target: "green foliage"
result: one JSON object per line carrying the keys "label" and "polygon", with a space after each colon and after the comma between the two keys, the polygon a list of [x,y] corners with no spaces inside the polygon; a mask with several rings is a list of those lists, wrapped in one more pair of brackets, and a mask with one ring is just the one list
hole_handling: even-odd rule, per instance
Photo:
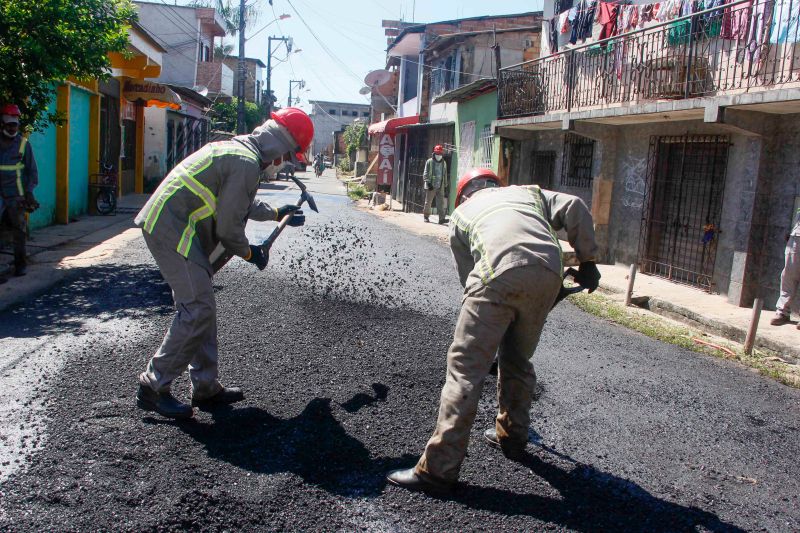
{"label": "green foliage", "polygon": [[685,326],[673,324],[661,318],[633,311],[596,292],[592,294],[581,293],[568,297],[568,300],[584,311],[619,325],[639,332],[659,341],[675,345],[688,350],[717,357],[731,358],[787,385],[800,388],[800,367],[788,364],[780,358],[766,350],[755,350],[748,356],[740,345],[720,340],[713,343],[728,349],[735,354],[733,357],[710,346],[698,343],[694,340],[707,338],[703,333]]}
{"label": "green foliage", "polygon": [[[230,103],[224,102],[215,102],[212,107],[217,116],[216,122],[221,123],[214,129],[235,133],[237,120],[238,98],[233,97]],[[257,105],[251,102],[245,101],[245,116],[246,130],[250,132],[265,121],[266,117],[266,108]]]}
{"label": "green foliage", "polygon": [[358,200],[362,199],[368,195],[368,193],[364,186],[359,184],[360,185],[355,185],[350,187],[347,193],[350,198],[354,200]]}
{"label": "green foliage", "polygon": [[357,150],[366,142],[367,126],[365,123],[356,122],[346,127],[344,132],[343,137],[348,155],[352,155]]}
{"label": "green foliage", "polygon": [[19,105],[23,114],[23,121],[33,129],[43,129],[48,121],[57,121],[57,117],[45,113],[58,84],[72,77],[83,80],[108,78],[110,63],[108,52],[124,52],[128,44],[128,28],[136,13],[131,0],[0,0],[0,96],[0,103],[9,102]]}
{"label": "green foliage", "polygon": [[340,172],[344,174],[350,173],[353,169],[351,161],[346,156],[337,163],[337,167]]}

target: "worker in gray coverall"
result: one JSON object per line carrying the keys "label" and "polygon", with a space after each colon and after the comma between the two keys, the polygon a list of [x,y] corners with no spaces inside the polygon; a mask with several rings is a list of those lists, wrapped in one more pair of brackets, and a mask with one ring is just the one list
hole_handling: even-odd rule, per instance
{"label": "worker in gray coverall", "polygon": [[[792,305],[795,300],[800,282],[800,208],[795,212],[795,220],[790,234],[787,238],[787,244],[785,250],[785,266],[782,272],[781,277],[780,295],[776,305],[776,316],[771,320],[771,324],[777,326],[790,323],[790,317]],[[799,322],[796,329],[800,329],[800,324]]]}
{"label": "worker in gray coverall", "polygon": [[425,163],[423,174],[423,185],[425,192],[425,201],[423,213],[425,223],[429,221],[433,200],[436,199],[439,224],[444,224],[446,221],[446,208],[444,204],[444,188],[449,177],[447,164],[443,157],[444,151],[442,145],[436,145],[433,150],[433,155]]}
{"label": "worker in gray coverall", "polygon": [[241,389],[223,386],[218,379],[216,310],[212,281],[213,270],[209,257],[218,245],[263,269],[269,260],[261,247],[250,244],[245,234],[247,218],[259,221],[280,220],[291,214],[290,225],[303,225],[304,218],[296,205],[286,205],[276,209],[256,199],[260,171],[281,155],[305,151],[313,136],[313,126],[308,116],[298,108],[283,108],[250,134],[235,137],[231,140],[208,144],[179,163],[167,176],[135,219],[135,224],[143,229],[144,239],[172,292],[177,312],[159,348],[139,377],[138,406],[174,418],[187,418],[193,415],[192,407],[174,398],[170,391],[171,382],[189,367],[192,386],[192,405],[202,407],[228,404],[244,399]]}
{"label": "worker in gray coverall", "polygon": [[415,468],[393,471],[386,477],[390,483],[409,489],[436,492],[449,490],[456,482],[466,453],[470,432],[477,410],[483,383],[497,354],[499,364],[497,386],[499,408],[495,426],[484,434],[490,444],[501,449],[508,458],[517,459],[523,456],[528,439],[531,406],[536,378],[530,359],[536,347],[548,313],[552,308],[562,286],[562,265],[561,250],[555,232],[564,228],[581,264],[576,281],[591,292],[598,287],[600,275],[593,261],[597,252],[592,218],[585,204],[574,196],[542,190],[537,186],[500,187],[498,177],[490,169],[473,169],[460,178],[457,189],[456,207],[450,222],[450,243],[460,279],[465,291],[452,342],[447,355],[447,371],[435,430]]}

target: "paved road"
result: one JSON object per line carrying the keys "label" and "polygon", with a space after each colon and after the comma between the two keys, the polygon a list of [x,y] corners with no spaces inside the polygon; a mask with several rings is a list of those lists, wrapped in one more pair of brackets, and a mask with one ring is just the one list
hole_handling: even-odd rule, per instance
{"label": "paved road", "polygon": [[[231,410],[198,413],[194,421],[176,423],[135,409],[136,374],[159,343],[171,315],[170,296],[140,238],[111,260],[86,269],[80,278],[0,316],[0,530],[26,531],[147,530],[304,530],[431,531],[609,530],[670,531],[800,530],[800,391],[783,386],[732,363],[686,352],[603,322],[563,303],[551,316],[534,359],[542,389],[533,410],[530,457],[520,464],[508,461],[477,438],[494,414],[494,379],[488,378],[460,487],[450,498],[438,499],[383,485],[385,471],[413,464],[433,426],[460,290],[446,247],[435,240],[405,233],[355,208],[324,178],[312,184],[322,213],[309,213],[306,228],[288,229],[275,246],[269,267],[264,273],[235,258],[215,279],[220,319],[221,372],[224,382],[244,387],[248,398]],[[297,195],[281,182],[261,191],[265,198],[283,204]],[[251,238],[265,237],[272,224],[250,225]],[[186,378],[173,385],[178,397],[189,394]]]}

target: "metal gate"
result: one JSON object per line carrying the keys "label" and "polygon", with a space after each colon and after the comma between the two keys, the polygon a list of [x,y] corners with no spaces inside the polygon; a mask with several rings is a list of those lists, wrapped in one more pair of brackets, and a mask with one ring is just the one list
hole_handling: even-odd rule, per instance
{"label": "metal gate", "polygon": [[[453,124],[437,125],[412,126],[404,128],[407,134],[405,161],[405,171],[402,176],[404,192],[403,203],[405,212],[422,213],[425,200],[425,191],[423,185],[423,175],[425,163],[432,155],[433,147],[440,144],[445,147],[444,159],[447,163],[448,171],[452,176],[452,170]],[[445,182],[444,196],[446,205],[442,208],[447,213],[449,202],[449,177]]]}
{"label": "metal gate", "polygon": [[543,188],[548,189],[553,188],[553,178],[556,160],[556,153],[553,151],[535,151],[532,157],[532,177],[533,183]]}
{"label": "metal gate", "polygon": [[645,211],[640,233],[639,260],[640,272],[661,276],[673,281],[698,287],[710,292],[712,288],[725,181],[729,141],[727,136],[688,136],[651,136],[648,162],[648,179],[644,202]]}

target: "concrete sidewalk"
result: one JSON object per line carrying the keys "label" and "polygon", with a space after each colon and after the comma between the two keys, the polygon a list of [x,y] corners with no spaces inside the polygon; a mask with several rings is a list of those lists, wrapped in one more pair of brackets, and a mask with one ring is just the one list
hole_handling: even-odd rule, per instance
{"label": "concrete sidewalk", "polygon": [[[638,305],[658,314],[680,321],[706,332],[739,343],[744,343],[753,310],[729,304],[724,296],[709,294],[698,289],[670,282],[662,278],[636,273],[633,296]],[[800,331],[796,326],[798,321],[782,326],[771,326],[769,322],[775,311],[763,310],[760,317],[755,346],[774,351],[790,362],[800,363]],[[404,213],[400,204],[393,202],[392,210],[369,210],[384,219],[409,231],[437,237],[444,242],[448,241],[449,226],[423,222],[422,214]],[[614,300],[624,304],[628,283],[629,265],[597,265],[602,275],[600,290]],[[576,264],[573,251],[567,242],[561,241],[566,265]],[[361,200],[360,207],[367,208],[367,200]],[[771,305],[775,302],[764,302]]]}
{"label": "concrete sidewalk", "polygon": [[52,225],[32,232],[27,248],[29,262],[27,276],[13,277],[13,250],[10,242],[5,244],[0,255],[0,273],[9,280],[0,286],[0,311],[33,297],[45,291],[57,283],[66,279],[80,268],[98,263],[131,240],[140,236],[139,230],[134,229],[133,219],[150,196],[142,194],[125,196],[119,199],[117,214],[105,216],[84,216],[66,225]]}

